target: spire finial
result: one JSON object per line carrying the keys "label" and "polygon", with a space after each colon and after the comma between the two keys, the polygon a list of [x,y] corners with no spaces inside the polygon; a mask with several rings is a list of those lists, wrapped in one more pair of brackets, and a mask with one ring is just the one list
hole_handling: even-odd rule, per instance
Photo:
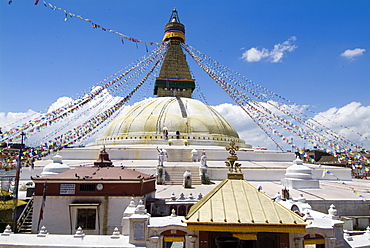
{"label": "spire finial", "polygon": [[178,13],[176,9],[177,8],[174,8],[171,15],[169,22],[176,22],[180,23],[179,16],[178,18]]}

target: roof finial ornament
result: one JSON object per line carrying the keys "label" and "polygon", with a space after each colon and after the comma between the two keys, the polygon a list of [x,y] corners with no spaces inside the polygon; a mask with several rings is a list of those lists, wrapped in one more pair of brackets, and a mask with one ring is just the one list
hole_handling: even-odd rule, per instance
{"label": "roof finial ornament", "polygon": [[231,144],[226,146],[226,150],[228,150],[231,156],[236,156],[236,151],[240,150],[239,149],[239,148],[236,144],[235,146],[235,142],[233,141],[232,141],[229,143]]}
{"label": "roof finial ornament", "polygon": [[231,141],[229,145],[226,146],[226,150],[228,150],[230,154],[227,158],[228,161],[225,161],[227,167],[229,167],[228,178],[229,179],[243,179],[243,174],[241,171],[241,164],[237,163],[238,158],[235,152],[239,150],[239,148],[235,143],[234,141]]}
{"label": "roof finial ornament", "polygon": [[109,154],[106,152],[106,148],[104,143],[102,148],[99,154],[98,160],[94,162],[94,167],[112,167],[114,166],[112,162],[109,158]]}

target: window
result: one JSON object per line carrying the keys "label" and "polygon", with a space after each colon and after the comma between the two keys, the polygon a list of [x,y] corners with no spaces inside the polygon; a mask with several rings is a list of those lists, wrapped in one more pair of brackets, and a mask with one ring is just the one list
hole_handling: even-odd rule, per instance
{"label": "window", "polygon": [[70,220],[71,233],[75,232],[75,231],[80,225],[86,235],[97,235],[101,234],[101,225],[99,216],[100,210],[100,204],[102,203],[96,202],[76,202],[69,204],[69,213],[71,217]]}
{"label": "window", "polygon": [[95,229],[96,217],[96,209],[91,209],[88,208],[84,209],[78,209],[77,212],[77,218],[76,229],[79,227],[86,230],[89,229]]}
{"label": "window", "polygon": [[96,185],[94,184],[80,184],[80,191],[95,191]]}

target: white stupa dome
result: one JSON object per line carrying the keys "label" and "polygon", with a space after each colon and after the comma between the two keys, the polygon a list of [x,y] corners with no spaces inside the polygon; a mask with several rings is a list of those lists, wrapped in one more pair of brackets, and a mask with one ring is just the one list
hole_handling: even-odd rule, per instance
{"label": "white stupa dome", "polygon": [[58,154],[53,157],[53,162],[45,166],[42,173],[41,172],[41,176],[47,176],[61,173],[70,169],[70,167],[62,162],[62,157]]}
{"label": "white stupa dome", "polygon": [[285,177],[288,178],[308,179],[312,179],[312,169],[304,165],[302,160],[298,158],[295,158],[297,159],[293,161],[293,165],[287,168],[286,171]]}
{"label": "white stupa dome", "polygon": [[283,186],[292,189],[290,188],[299,189],[309,189],[320,188],[319,184],[319,180],[313,179],[312,170],[312,169],[307,166],[303,165],[303,161],[297,157],[293,162],[293,165],[287,168],[286,171],[285,178],[281,180]]}
{"label": "white stupa dome", "polygon": [[[159,97],[144,100],[127,109],[109,125],[104,136],[96,141],[98,144],[103,143],[107,145],[140,144],[154,144],[159,145],[167,142],[163,133],[164,129],[168,130],[168,139],[180,139],[187,140],[189,145],[211,145],[224,146],[233,141],[240,147],[252,147],[245,144],[245,141],[241,140],[235,128],[215,110],[211,107],[198,100],[185,97]],[[179,135],[175,135],[178,130]]]}

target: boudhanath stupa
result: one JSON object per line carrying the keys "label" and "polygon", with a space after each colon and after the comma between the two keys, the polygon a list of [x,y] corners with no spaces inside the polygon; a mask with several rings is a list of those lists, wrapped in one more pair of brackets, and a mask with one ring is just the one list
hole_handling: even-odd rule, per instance
{"label": "boudhanath stupa", "polygon": [[[193,204],[213,189],[222,188],[220,181],[226,179],[229,170],[226,158],[231,156],[235,157],[244,176],[241,180],[245,180],[256,188],[259,194],[263,193],[265,198],[271,197],[273,201],[280,201],[293,211],[295,206],[300,213],[308,203],[313,211],[327,212],[333,203],[338,211],[333,214],[329,224],[316,222],[319,228],[337,223],[337,215],[362,217],[368,215],[368,202],[357,196],[353,191],[361,192],[362,196],[370,198],[370,192],[365,190],[364,181],[353,180],[349,168],[312,164],[303,164],[294,152],[253,149],[253,145],[241,139],[235,128],[215,109],[201,101],[194,99],[192,94],[195,87],[195,81],[190,70],[181,44],[185,41],[185,27],[179,20],[177,11],[173,10],[170,20],[165,26],[163,40],[168,46],[158,77],[155,79],[153,92],[156,97],[143,100],[127,108],[106,127],[105,133],[94,142],[84,147],[64,148],[57,156],[53,155],[35,163],[35,169],[31,171],[23,171],[22,178],[41,175],[36,181],[49,172],[55,175],[61,165],[72,177],[81,178],[71,170],[83,167],[94,167],[94,163],[99,159],[101,163],[109,161],[105,167],[122,167],[114,169],[133,169],[137,174],[144,173],[152,180],[157,176],[155,199],[164,199],[174,206],[179,202]],[[171,215],[170,218],[185,230],[185,222],[176,219],[177,215]],[[140,207],[146,217],[145,206],[141,201]],[[191,185],[186,185],[185,178],[192,178]],[[70,205],[71,209],[82,203],[77,201]],[[104,190],[102,178],[98,191]],[[133,205],[130,204],[127,209],[134,213]],[[165,224],[159,223],[153,230]],[[122,213],[121,209],[115,208],[115,211]],[[237,187],[234,194],[240,193]],[[208,179],[203,183],[204,175]],[[312,226],[313,233],[317,226]],[[63,178],[57,179],[65,183]],[[250,190],[256,191],[251,185]],[[295,205],[293,200],[300,202]],[[153,217],[152,225],[156,224]],[[154,239],[149,242],[156,243]],[[346,223],[349,228],[351,223]],[[54,156],[54,162],[50,161]],[[156,237],[155,231],[152,237]]]}
{"label": "boudhanath stupa", "polygon": [[106,127],[104,136],[100,137],[94,143],[82,148],[63,149],[60,153],[64,161],[72,166],[87,165],[97,159],[100,150],[104,146],[110,157],[116,164],[138,169],[151,174],[155,173],[158,156],[157,147],[166,151],[165,165],[167,173],[171,174],[172,168],[176,165],[176,175],[169,175],[168,179],[170,184],[180,184],[181,176],[189,168],[193,174],[199,174],[199,163],[193,163],[194,151],[198,151],[195,155],[199,161],[203,151],[207,156],[207,161],[209,168],[209,176],[213,179],[223,179],[225,168],[223,161],[227,153],[224,147],[233,141],[240,149],[239,159],[245,161],[267,162],[271,161],[290,162],[295,158],[293,153],[253,150],[251,145],[242,140],[233,126],[223,116],[210,106],[191,97],[195,86],[195,81],[192,77],[181,43],[185,42],[185,26],[179,22],[177,12],[173,12],[170,21],[165,25],[163,41],[167,43],[169,47],[160,70],[159,75],[155,80],[153,92],[157,97],[144,100],[136,103],[131,107],[126,109]]}
{"label": "boudhanath stupa", "polygon": [[[181,44],[185,42],[185,26],[179,21],[177,11],[173,11],[169,22],[165,25],[163,41],[169,46],[158,76],[155,80],[153,92],[156,97],[143,100],[126,109],[106,127],[105,134],[94,142],[85,147],[64,149],[60,153],[66,163],[71,166],[90,165],[98,158],[99,152],[104,147],[115,164],[138,169],[150,174],[155,173],[158,159],[158,148],[166,151],[165,167],[170,174],[167,178],[170,184],[181,184],[178,177],[188,169],[198,178],[200,163],[194,163],[194,155],[199,162],[203,153],[206,154],[209,178],[215,180],[223,180],[227,169],[224,165],[224,160],[228,153],[224,147],[233,141],[239,148],[238,157],[243,163],[244,170],[251,169],[246,175],[246,180],[281,180],[285,174],[285,169],[291,165],[296,156],[293,152],[253,149],[252,145],[241,139],[236,130],[223,116],[210,106],[199,100],[194,99],[192,95],[195,85],[195,80],[192,76],[188,63]],[[349,172],[341,168],[335,168],[338,176],[345,180],[351,180]],[[323,167],[313,172],[316,178],[321,177]],[[171,175],[171,170],[175,166],[177,175]]]}
{"label": "boudhanath stupa", "polygon": [[[188,171],[193,175],[194,184],[200,184],[201,159],[202,155],[206,155],[203,162],[207,169],[207,174],[210,180],[224,180],[227,169],[224,162],[229,152],[224,148],[232,142],[238,147],[238,159],[242,162],[245,179],[255,181],[282,181],[285,177],[286,169],[291,166],[296,158],[296,153],[287,151],[253,149],[251,144],[241,139],[236,130],[223,116],[210,106],[199,100],[193,98],[192,94],[195,87],[195,80],[188,65],[187,59],[181,44],[185,42],[185,27],[179,20],[178,13],[174,9],[169,21],[165,26],[163,40],[168,46],[158,77],[155,79],[153,93],[156,97],[147,99],[134,103],[131,107],[127,108],[107,126],[104,134],[94,142],[84,147],[65,148],[59,152],[65,164],[72,168],[84,166],[92,166],[98,158],[100,151],[104,148],[115,166],[123,166],[127,168],[133,168],[148,174],[156,174],[160,150],[164,155],[164,166],[167,174],[165,183],[173,185],[181,185],[183,172]],[[330,167],[336,176],[343,180],[351,180],[350,169],[339,167]],[[321,179],[325,166],[309,164],[313,180]],[[48,159],[36,162],[36,171],[50,163]]]}

